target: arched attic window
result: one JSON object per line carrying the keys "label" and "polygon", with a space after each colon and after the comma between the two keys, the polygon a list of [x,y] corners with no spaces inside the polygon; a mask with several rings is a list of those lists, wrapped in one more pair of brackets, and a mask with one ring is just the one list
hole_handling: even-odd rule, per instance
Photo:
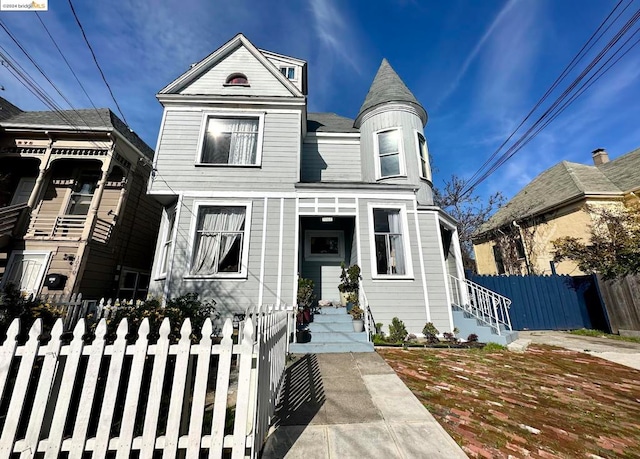
{"label": "arched attic window", "polygon": [[228,76],[224,85],[225,86],[250,86],[247,78],[245,74],[239,73],[233,73]]}

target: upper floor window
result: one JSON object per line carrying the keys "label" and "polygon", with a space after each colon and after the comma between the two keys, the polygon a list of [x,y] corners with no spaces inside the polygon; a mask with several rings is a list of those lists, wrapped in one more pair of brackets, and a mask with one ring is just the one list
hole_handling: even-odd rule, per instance
{"label": "upper floor window", "polygon": [[261,117],[257,116],[242,117],[208,116],[205,120],[205,129],[199,164],[238,165],[258,165],[260,161],[261,144]]}
{"label": "upper floor window", "polygon": [[245,273],[243,268],[246,264],[247,239],[245,235],[245,225],[247,218],[247,206],[200,206],[197,215],[197,222],[191,271],[191,275],[200,276],[231,276]]}
{"label": "upper floor window", "polygon": [[401,146],[401,131],[397,129],[393,129],[376,133],[376,143],[378,158],[378,177],[381,178],[403,175],[402,153]]}
{"label": "upper floor window", "polygon": [[418,145],[418,149],[420,164],[420,172],[422,177],[431,180],[431,176],[429,164],[428,153],[426,141],[425,137],[421,134],[417,132]]}
{"label": "upper floor window", "polygon": [[97,173],[85,173],[81,175],[80,179],[75,182],[68,209],[67,214],[72,215],[87,215],[90,207],[97,184],[99,178]]}
{"label": "upper floor window", "polygon": [[280,67],[280,70],[283,75],[290,80],[295,80],[296,78],[296,74],[295,67],[287,66],[282,66],[284,67]]}
{"label": "upper floor window", "polygon": [[249,86],[249,83],[247,78],[245,74],[239,73],[233,73],[227,77],[226,82],[225,80],[225,85],[232,86]]}

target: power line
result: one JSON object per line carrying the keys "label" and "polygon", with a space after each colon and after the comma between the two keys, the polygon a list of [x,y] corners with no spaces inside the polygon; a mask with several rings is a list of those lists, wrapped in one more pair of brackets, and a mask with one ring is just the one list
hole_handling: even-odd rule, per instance
{"label": "power line", "polygon": [[105,84],[123,120],[128,127],[129,125],[126,119],[123,112],[120,107],[110,86],[99,63],[92,47],[88,39],[84,29],[77,15],[73,5],[72,0],[68,0],[70,7],[77,24],[80,29],[85,42],[87,45],[90,51],[94,61]]}
{"label": "power line", "polygon": [[583,83],[582,82],[589,74],[622,39],[631,29],[640,18],[640,10],[636,10],[632,17],[621,27],[613,37],[553,103],[516,142],[491,165],[484,173],[480,174],[490,163],[549,95],[584,56],[600,39],[630,5],[630,2],[590,45],[589,44],[608,21],[622,2],[621,0],[615,7],[564,70],[551,87],[527,115],[520,124],[471,178],[462,192],[462,196],[469,194],[476,187],[493,173],[535,137],[542,130],[558,116],[633,48],[638,44],[637,40],[616,59],[611,62],[614,57],[622,51],[629,42],[640,31],[637,30],[613,52],[607,60],[595,70],[589,78]]}
{"label": "power line", "polygon": [[85,95],[93,107],[96,111],[101,120],[104,122],[102,115],[98,109],[90,96],[81,82],[67,59],[49,30],[38,12],[34,12],[39,21],[62,58],[72,74]]}

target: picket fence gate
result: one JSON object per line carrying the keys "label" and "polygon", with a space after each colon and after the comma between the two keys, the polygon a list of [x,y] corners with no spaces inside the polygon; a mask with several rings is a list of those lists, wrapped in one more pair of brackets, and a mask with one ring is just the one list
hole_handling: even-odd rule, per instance
{"label": "picket fence gate", "polygon": [[[220,342],[215,345],[212,339],[213,326],[210,318],[202,326],[202,337],[198,343],[191,342],[192,327],[188,318],[182,325],[178,342],[172,344],[169,337],[171,327],[167,318],[161,323],[157,343],[149,344],[149,323],[146,318],[140,325],[136,342],[127,343],[128,324],[125,318],[119,323],[113,344],[106,343],[107,324],[103,318],[98,324],[92,344],[85,343],[85,319],[80,319],[74,329],[71,342],[62,344],[63,320],[59,319],[52,328],[50,341],[42,346],[38,338],[42,332],[41,319],[35,320],[25,345],[18,345],[19,321],[14,319],[7,332],[7,337],[0,349],[0,404],[8,406],[0,437],[0,459],[19,454],[20,458],[32,458],[39,454],[46,458],[57,458],[64,451],[69,459],[82,459],[84,452],[91,452],[94,458],[107,457],[126,458],[138,451],[139,459],[156,457],[175,458],[179,452],[188,458],[210,457],[256,458],[262,448],[275,408],[285,368],[291,312],[284,307],[254,309],[242,324],[237,344],[233,342],[233,325],[230,318],[225,321]],[[235,412],[228,406],[231,379],[234,374],[237,378]],[[207,393],[213,387],[213,409],[207,409]]]}

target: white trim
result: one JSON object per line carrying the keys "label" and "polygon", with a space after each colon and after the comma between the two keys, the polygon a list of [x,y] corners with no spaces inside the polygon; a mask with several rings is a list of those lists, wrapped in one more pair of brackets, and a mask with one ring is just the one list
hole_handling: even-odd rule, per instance
{"label": "white trim", "polygon": [[469,304],[468,292],[464,282],[464,280],[466,277],[464,271],[463,260],[461,251],[457,227],[453,232],[452,237],[452,241],[455,255],[456,259],[456,270],[458,275],[458,279],[459,289],[462,295],[462,298],[465,304]]}
{"label": "white trim", "polygon": [[298,274],[299,272],[299,261],[300,253],[299,255],[300,243],[299,239],[300,235],[300,215],[298,210],[299,208],[299,199],[296,197],[295,219],[294,242],[295,240],[294,251],[294,255],[293,288],[292,305],[297,305]]}
{"label": "white trim", "polygon": [[[432,181],[431,168],[429,158],[428,147],[426,137],[423,132],[421,132],[414,128],[414,135],[416,152],[418,161],[419,169],[419,176],[424,179]],[[426,156],[426,163],[429,174],[426,177],[423,173],[422,161],[421,157],[420,144],[419,139],[421,136],[424,140],[425,144]]]}
{"label": "white trim", "polygon": [[[173,193],[168,190],[149,193],[153,195],[166,196],[171,195],[182,194],[186,197],[199,198],[262,198],[266,197],[273,198],[314,198],[319,196],[326,197],[358,197],[368,199],[389,199],[409,201],[415,200],[415,194],[394,194],[394,190],[387,190],[387,193],[383,193],[382,190],[369,193],[364,192],[360,193],[354,192],[354,189],[345,188],[337,190],[333,189],[329,190],[297,191],[282,192],[272,191],[202,191],[180,190],[173,189]],[[402,190],[397,193],[406,193],[406,190]]]}
{"label": "white trim", "polygon": [[188,261],[186,273],[190,273],[193,265],[195,236],[197,229],[197,219],[200,207],[210,206],[219,207],[224,207],[233,206],[246,208],[245,219],[245,226],[243,240],[241,267],[240,273],[218,273],[214,275],[194,275],[188,274],[183,276],[184,280],[201,279],[227,279],[246,280],[248,277],[248,257],[251,228],[251,215],[253,202],[249,201],[209,201],[194,201],[192,205],[193,210],[189,230],[187,248],[188,246]]}
{"label": "white trim", "polygon": [[[177,211],[176,204],[170,207],[174,215],[174,221],[173,228],[171,228],[171,250],[165,254],[164,250],[167,240],[168,233],[169,213],[166,207],[163,206],[160,237],[158,239],[156,253],[159,255],[158,262],[153,271],[153,280],[159,280],[166,279],[171,260],[170,256],[173,252],[173,248],[175,244],[175,228],[177,224]],[[167,259],[167,270],[163,272],[162,270],[164,259]]]}
{"label": "white trim", "polygon": [[266,249],[266,239],[268,211],[268,198],[265,197],[263,201],[263,218],[261,250],[260,273],[259,281],[258,304],[259,306],[263,304],[264,284],[265,265]]}
{"label": "white trim", "polygon": [[[237,114],[247,113],[249,111],[256,111],[262,113],[294,114],[302,112],[300,109],[289,109],[269,108],[261,107],[260,109],[246,108],[239,108],[214,106],[214,104],[210,104],[206,106],[198,105],[193,106],[189,105],[180,106],[178,105],[173,105],[165,108],[165,112],[214,112],[217,110],[221,110],[227,113],[233,113],[233,117]],[[228,104],[228,101],[223,101]]]}
{"label": "white trim", "polygon": [[430,305],[428,297],[428,291],[427,284],[425,263],[423,250],[421,237],[421,233],[419,221],[419,215],[417,211],[417,201],[414,201],[414,212],[412,212],[413,217],[415,222],[416,234],[418,246],[418,253],[420,261],[421,274],[424,299],[426,311],[427,322],[432,322],[431,317]]}
{"label": "white trim", "polygon": [[[301,182],[302,156],[303,144],[302,140],[300,140],[297,146],[296,162],[297,166],[296,175],[296,182]],[[301,110],[298,114],[298,125],[300,128],[299,138],[302,139],[302,113]]]}
{"label": "white trim", "polygon": [[[382,129],[373,132],[374,151],[375,159],[375,168],[376,180],[398,177],[406,177],[407,175],[405,159],[403,131],[402,127],[399,126],[395,127],[389,127]],[[382,176],[381,169],[379,147],[379,143],[378,138],[379,134],[392,131],[397,131],[398,143],[399,169],[399,174],[386,176]]]}
{"label": "white trim", "polygon": [[355,224],[355,228],[357,240],[357,263],[362,269],[361,246],[362,235],[360,231],[360,218],[359,199],[360,198],[356,197],[356,203]]}
{"label": "white trim", "polygon": [[309,138],[307,134],[303,142],[308,145],[343,145],[360,146],[360,139],[351,140],[351,139],[344,140],[340,139]]}
{"label": "white trim", "polygon": [[[411,244],[407,214],[406,203],[375,203],[367,202],[370,246],[370,260],[372,279],[377,280],[414,280],[413,266],[410,248]],[[390,209],[399,210],[401,217],[403,241],[403,246],[405,258],[405,275],[382,274],[378,274],[375,256],[375,242],[373,212],[374,209]]]}
{"label": "white trim", "polygon": [[37,294],[41,290],[45,274],[48,270],[52,255],[52,251],[13,250],[15,251],[12,251],[7,263],[4,273],[0,282],[0,288],[4,288],[6,286],[8,274],[11,274],[12,269],[13,269],[16,257],[22,255],[23,259],[28,259],[29,256],[43,256],[44,258],[36,279],[35,285],[33,286],[32,290],[28,291],[24,290],[29,294]]}
{"label": "white trim", "polygon": [[446,261],[444,257],[444,250],[442,244],[442,237],[440,229],[440,219],[436,217],[435,221],[437,238],[437,244],[440,256],[442,269],[443,280],[445,287],[446,296],[447,300],[446,308],[448,312],[450,325],[450,330],[453,330],[455,327],[453,320],[452,309],[452,300],[446,264]]}
{"label": "white trim", "polygon": [[[163,137],[164,130],[166,123],[167,108],[164,108],[160,126],[156,143],[156,147],[154,152],[154,156],[152,162],[152,175],[157,166],[158,160],[161,142]],[[153,180],[153,174],[152,179],[148,181],[147,187],[149,192],[151,188]]]}
{"label": "white trim", "polygon": [[[223,106],[232,103],[237,103],[267,106],[279,106],[306,107],[306,97],[285,98],[274,96],[241,96],[239,95],[223,99],[218,95],[198,95],[176,94],[170,95],[157,95],[158,100],[167,108],[174,106],[190,106],[199,107],[198,110],[202,109],[201,105],[218,105]],[[48,126],[42,126],[43,130],[49,128]]]}
{"label": "white trim", "polygon": [[[196,153],[195,165],[200,166],[235,167],[261,167],[263,145],[264,125],[264,119],[267,112],[261,111],[254,111],[246,110],[241,112],[221,111],[215,111],[207,110],[202,112],[202,116]],[[253,119],[257,118],[259,122],[256,150],[256,162],[252,164],[236,164],[210,163],[202,162],[204,140],[209,118],[227,118],[236,119],[240,118]]]}
{"label": "white trim", "polygon": [[[307,261],[344,261],[345,257],[345,239],[344,230],[305,230],[304,247],[305,245],[304,258]],[[338,254],[312,254],[310,241],[312,237],[338,237]]]}
{"label": "white trim", "polygon": [[[180,225],[180,220],[184,203],[182,194],[180,194],[175,205],[176,207],[176,213],[174,227],[173,232],[174,230],[173,238],[174,242],[172,246],[172,249],[163,289],[163,297],[162,301],[164,306],[166,300],[169,296],[170,292],[170,283],[172,279],[172,274],[175,257],[177,242],[178,229]],[[188,243],[188,239],[184,242]],[[189,237],[187,234],[187,238]]]}
{"label": "white trim", "polygon": [[276,304],[281,304],[282,271],[283,263],[283,250],[284,228],[284,198],[281,198],[280,205],[280,211],[279,234],[279,250],[278,273],[277,281],[276,300]]}
{"label": "white trim", "polygon": [[306,137],[311,139],[315,138],[326,137],[342,137],[358,139],[362,136],[360,132],[351,132],[347,133],[337,132],[309,132]]}

